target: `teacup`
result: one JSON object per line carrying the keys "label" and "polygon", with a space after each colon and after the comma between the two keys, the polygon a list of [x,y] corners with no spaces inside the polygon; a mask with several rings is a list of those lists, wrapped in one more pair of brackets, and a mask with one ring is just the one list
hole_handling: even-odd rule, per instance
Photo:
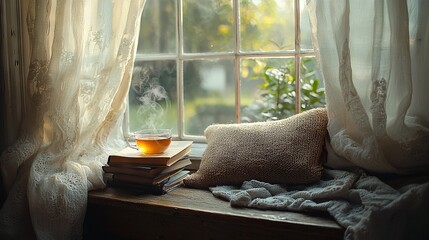
{"label": "teacup", "polygon": [[145,154],[159,154],[164,152],[169,146],[171,142],[172,132],[171,134],[171,129],[143,129],[138,131],[133,132],[130,138],[134,138],[135,144],[136,144],[136,148]]}

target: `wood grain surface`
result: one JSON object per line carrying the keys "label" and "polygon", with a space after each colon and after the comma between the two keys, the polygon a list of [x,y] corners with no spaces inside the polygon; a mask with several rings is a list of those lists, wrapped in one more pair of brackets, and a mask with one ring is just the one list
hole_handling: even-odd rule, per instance
{"label": "wood grain surface", "polygon": [[259,210],[243,208],[232,208],[228,202],[216,198],[207,190],[192,189],[181,187],[165,195],[160,196],[148,195],[137,195],[124,190],[108,188],[104,190],[93,191],[89,193],[87,214],[85,221],[85,239],[208,239],[342,239],[344,231],[331,217],[325,214],[308,214],[286,211]]}

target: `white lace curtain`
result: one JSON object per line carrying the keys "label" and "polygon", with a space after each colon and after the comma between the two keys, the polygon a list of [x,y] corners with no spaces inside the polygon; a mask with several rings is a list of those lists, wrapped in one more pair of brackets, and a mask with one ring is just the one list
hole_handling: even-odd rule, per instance
{"label": "white lace curtain", "polygon": [[428,172],[429,168],[429,14],[429,1],[423,0],[396,1],[384,0],[346,0],[330,1],[310,0],[308,4],[313,34],[318,52],[321,69],[326,86],[326,94],[329,119],[328,130],[330,135],[332,150],[329,154],[328,165],[335,167],[346,167],[354,165],[374,172],[393,173]]}
{"label": "white lace curtain", "polygon": [[30,239],[78,239],[82,237],[82,225],[85,214],[88,190],[103,188],[101,165],[106,162],[108,153],[117,150],[125,145],[122,132],[122,119],[134,61],[141,14],[145,0],[33,0],[21,2],[26,35],[24,47],[28,62],[25,85],[25,95],[26,103],[22,129],[18,140],[1,155],[1,170],[4,184],[8,193],[7,199],[0,212],[0,239]]}

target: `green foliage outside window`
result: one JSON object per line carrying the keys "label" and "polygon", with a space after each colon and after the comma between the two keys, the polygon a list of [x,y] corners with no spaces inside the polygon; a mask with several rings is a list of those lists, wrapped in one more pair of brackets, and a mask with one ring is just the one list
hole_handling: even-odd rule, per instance
{"label": "green foliage outside window", "polygon": [[[242,122],[269,121],[281,119],[291,116],[296,113],[296,90],[295,67],[293,61],[288,61],[284,67],[278,68],[270,66],[265,67],[264,74],[264,82],[260,87],[261,93],[260,98],[242,110]],[[325,93],[323,83],[316,75],[314,58],[304,58],[301,64],[301,74],[302,78],[300,84],[300,111],[305,111],[313,108],[325,106]]]}
{"label": "green foliage outside window", "polygon": [[[241,79],[240,102],[240,122],[270,121],[285,118],[296,113],[296,99],[295,58],[289,56],[283,57],[239,58]],[[177,132],[177,119],[179,108],[177,96],[177,60],[140,60],[135,62],[137,67],[130,90],[130,131],[149,126],[164,127],[172,127],[174,132]],[[234,88],[231,84],[231,65],[228,59],[216,59],[217,65],[226,73],[223,78],[226,82],[224,90],[214,89],[206,86],[214,79],[207,80],[207,75],[213,76],[211,71],[205,71],[205,67],[211,61],[183,61],[183,80],[185,109],[183,115],[185,134],[202,135],[205,128],[212,123],[229,123],[234,120],[236,107],[230,96]],[[294,51],[294,17],[293,0],[263,0],[240,0],[240,49],[243,53],[273,51],[271,52]],[[232,52],[234,47],[233,6],[231,0],[213,1],[187,0],[183,2],[183,47],[184,53]],[[180,46],[176,46],[176,2],[172,0],[148,0],[143,16],[138,51],[143,56],[147,54],[176,54]],[[325,105],[325,96],[323,82],[314,74],[317,68],[313,57],[300,57],[300,103],[299,110],[303,111]],[[227,97],[222,93],[228,93]]]}

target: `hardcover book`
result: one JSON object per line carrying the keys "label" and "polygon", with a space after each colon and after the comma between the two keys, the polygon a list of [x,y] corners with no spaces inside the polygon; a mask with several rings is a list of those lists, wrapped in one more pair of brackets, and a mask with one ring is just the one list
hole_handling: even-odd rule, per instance
{"label": "hardcover book", "polygon": [[172,141],[170,145],[166,151],[160,154],[144,154],[138,150],[130,147],[128,147],[114,154],[109,155],[108,161],[108,165],[112,166],[124,164],[139,164],[143,165],[164,166],[171,166],[176,162],[181,159],[189,153],[191,149],[192,141]]}
{"label": "hardcover book", "polygon": [[155,185],[160,184],[165,181],[169,179],[171,177],[181,172],[183,170],[181,169],[175,171],[168,174],[163,175],[154,177],[155,178],[147,178],[138,176],[122,174],[110,174],[109,179],[116,181],[126,182],[138,184],[147,185]]}
{"label": "hardcover book", "polygon": [[120,174],[124,174],[150,178],[164,175],[180,169],[183,169],[191,164],[191,160],[185,156],[185,157],[174,163],[170,166],[160,166],[133,164],[125,164],[119,165],[121,164],[111,166],[107,165],[103,166],[103,170],[107,173]]}
{"label": "hardcover book", "polygon": [[159,184],[155,185],[145,185],[127,182],[122,181],[114,179],[107,179],[107,185],[110,187],[126,189],[139,193],[149,193],[159,195],[165,194],[182,185],[183,184],[183,180],[189,173],[189,171],[183,170],[176,174],[169,177]]}

